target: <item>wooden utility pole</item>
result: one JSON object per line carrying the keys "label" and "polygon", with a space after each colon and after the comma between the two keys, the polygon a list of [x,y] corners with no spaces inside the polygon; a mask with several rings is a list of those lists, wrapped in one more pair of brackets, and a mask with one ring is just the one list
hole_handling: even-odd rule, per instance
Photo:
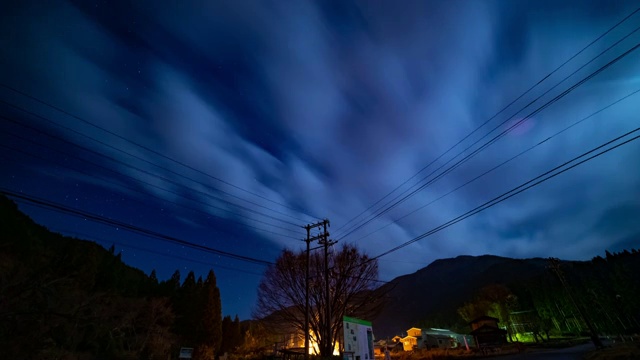
{"label": "wooden utility pole", "polygon": [[331,325],[332,321],[331,312],[330,279],[329,273],[328,252],[328,247],[336,243],[328,238],[329,234],[326,227],[329,225],[328,220],[324,225],[324,233],[318,244],[324,245],[324,267],[325,289],[325,302],[326,312],[324,321],[325,323],[325,332],[323,336],[326,339],[325,344],[326,347],[324,353],[331,357],[333,350],[331,347],[332,343],[332,332]]}
{"label": "wooden utility pole", "polygon": [[[304,359],[309,360],[309,348],[310,344],[309,333],[310,332],[309,325],[309,313],[310,309],[309,298],[309,274],[310,252],[310,243],[315,240],[322,239],[326,236],[328,236],[327,229],[329,222],[326,218],[325,220],[313,224],[309,224],[303,227],[307,230],[307,236],[305,240],[306,244],[306,265],[305,288],[305,327],[304,331],[305,343],[305,348]],[[311,237],[311,229],[321,227],[324,226],[324,233]]]}
{"label": "wooden utility pole", "polygon": [[590,331],[590,335],[593,343],[596,348],[602,348],[603,345],[588,315],[584,310],[580,304],[576,301],[570,289],[562,271],[560,267],[559,259],[555,258],[549,258],[550,265],[551,269],[555,272],[566,291],[571,301]]}

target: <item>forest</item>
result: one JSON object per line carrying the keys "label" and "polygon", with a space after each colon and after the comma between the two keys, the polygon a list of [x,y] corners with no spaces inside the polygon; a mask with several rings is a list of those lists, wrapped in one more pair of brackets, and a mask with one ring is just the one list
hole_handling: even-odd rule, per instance
{"label": "forest", "polygon": [[178,270],[167,281],[158,281],[154,271],[148,275],[123,263],[113,247],[106,249],[95,243],[63,236],[34,223],[31,219],[19,211],[16,204],[4,197],[0,197],[0,294],[0,347],[5,358],[66,359],[124,358],[147,359],[164,359],[177,357],[180,347],[194,347],[194,358],[210,359],[240,346],[242,342],[241,325],[238,317],[222,316],[219,291],[214,272],[210,271],[204,280],[190,271],[182,281]]}
{"label": "forest", "polygon": [[462,332],[468,331],[467,323],[477,317],[487,315],[497,318],[508,333],[509,341],[530,341],[539,342],[546,341],[553,337],[591,336],[590,326],[597,335],[615,336],[623,339],[640,332],[640,276],[640,253],[635,249],[612,253],[606,250],[605,257],[598,256],[589,261],[561,261],[549,258],[547,268],[534,276],[526,277],[507,283],[488,283],[477,290],[473,296],[458,307],[455,312],[442,311],[438,315],[427,318],[421,323],[430,327],[441,326],[454,328]]}

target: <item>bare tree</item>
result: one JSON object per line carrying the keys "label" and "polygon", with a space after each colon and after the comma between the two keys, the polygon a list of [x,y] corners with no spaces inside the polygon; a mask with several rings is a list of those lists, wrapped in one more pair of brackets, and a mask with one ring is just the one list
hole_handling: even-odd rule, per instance
{"label": "bare tree", "polygon": [[[330,330],[330,337],[326,336],[325,318],[328,310],[324,284],[325,284],[324,256],[318,252],[311,254],[309,263],[310,269],[310,328],[312,340],[318,343],[321,356],[330,356],[335,345],[342,333],[342,316],[348,316],[366,319],[371,319],[381,310],[385,294],[377,288],[378,265],[377,261],[360,252],[355,246],[345,244],[338,250],[333,251],[329,256],[329,269],[328,273],[330,286],[329,304],[331,309]],[[268,268],[259,286],[257,307],[254,315],[269,322],[272,327],[282,332],[296,332],[304,334],[305,324],[305,278],[306,256],[304,251],[296,253],[285,249],[274,265]]]}

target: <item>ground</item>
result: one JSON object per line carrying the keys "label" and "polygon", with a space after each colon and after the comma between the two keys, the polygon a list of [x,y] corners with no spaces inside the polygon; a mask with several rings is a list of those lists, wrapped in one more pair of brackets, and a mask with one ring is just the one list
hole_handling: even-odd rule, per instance
{"label": "ground", "polygon": [[627,342],[625,343],[619,342],[603,349],[597,350],[592,350],[587,353],[584,358],[586,360],[631,360],[640,359],[640,342]]}
{"label": "ground", "polygon": [[537,346],[528,346],[523,349],[511,344],[488,354],[482,354],[478,352],[468,352],[461,350],[440,350],[405,352],[392,355],[392,360],[435,360],[476,359],[525,360],[633,360],[640,359],[640,342],[616,342],[604,340],[605,348],[596,350],[593,344],[585,339],[571,340],[573,341],[554,342],[549,344]]}

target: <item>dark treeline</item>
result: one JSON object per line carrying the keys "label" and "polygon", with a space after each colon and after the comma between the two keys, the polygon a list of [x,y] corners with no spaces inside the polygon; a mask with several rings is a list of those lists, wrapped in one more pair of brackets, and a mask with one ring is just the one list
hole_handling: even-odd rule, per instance
{"label": "dark treeline", "polygon": [[60,235],[49,231],[18,211],[17,206],[5,197],[0,197],[0,301],[0,347],[5,358],[59,358],[89,359],[103,358],[166,359],[176,357],[180,347],[194,347],[194,358],[212,359],[217,355],[241,347],[242,339],[239,318],[221,317],[220,293],[212,270],[205,279],[197,278],[190,271],[182,283],[178,270],[169,280],[159,282],[154,271],[148,276],[139,270],[124,264],[113,247],[107,250],[97,244]]}
{"label": "dark treeline", "polygon": [[447,327],[464,333],[469,331],[468,322],[477,317],[487,315],[499,318],[501,326],[507,330],[509,338],[513,341],[526,339],[528,335],[532,341],[546,341],[552,336],[583,336],[589,334],[587,322],[591,322],[599,335],[622,336],[637,334],[640,330],[640,261],[640,252],[634,249],[615,253],[606,252],[604,257],[598,256],[589,261],[558,261],[555,271],[551,260],[547,268],[540,271],[537,275],[529,276],[507,283],[486,283],[476,291],[474,296],[454,309],[443,309],[424,319],[420,324],[425,327]]}
{"label": "dark treeline", "polygon": [[578,262],[559,262],[560,275],[551,269],[543,275],[530,281],[511,286],[518,297],[518,304],[521,309],[534,309],[539,321],[533,330],[545,333],[554,332],[561,334],[585,334],[589,331],[580,310],[586,317],[587,321],[591,321],[597,332],[602,335],[626,335],[640,332],[640,268],[640,252],[634,249],[611,254],[608,250],[605,257],[597,256],[590,261]]}

